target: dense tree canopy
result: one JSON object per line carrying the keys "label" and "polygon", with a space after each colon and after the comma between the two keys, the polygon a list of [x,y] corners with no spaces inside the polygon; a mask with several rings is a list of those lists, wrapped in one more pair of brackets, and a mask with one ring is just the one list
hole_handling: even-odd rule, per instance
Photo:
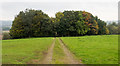
{"label": "dense tree canopy", "polygon": [[12,28],[10,30],[10,34],[12,38],[18,38],[35,37],[52,36],[72,36],[89,35],[105,34],[109,34],[109,30],[106,27],[106,23],[103,21],[97,18],[99,17],[95,16],[95,18],[93,15],[87,12],[83,11],[70,11],[58,12],[54,15],[56,16],[55,18],[51,17],[50,17],[46,14],[44,13],[40,10],[38,10],[26,9],[24,12],[22,11],[16,16],[13,22]]}

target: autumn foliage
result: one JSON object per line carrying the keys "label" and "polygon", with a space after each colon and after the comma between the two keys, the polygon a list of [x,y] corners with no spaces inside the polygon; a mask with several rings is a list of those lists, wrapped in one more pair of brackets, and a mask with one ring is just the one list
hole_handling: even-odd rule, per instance
{"label": "autumn foliage", "polygon": [[26,9],[25,11],[21,11],[15,18],[13,22],[12,28],[10,30],[10,34],[12,38],[20,38],[33,37],[37,37],[54,36],[73,36],[90,35],[107,34],[109,34],[109,30],[106,27],[106,23],[103,21],[97,18],[99,17],[95,16],[94,16],[90,13],[83,11],[70,11],[58,12],[54,15],[56,16],[55,18],[51,17],[50,17],[46,14],[40,10],[38,10]]}

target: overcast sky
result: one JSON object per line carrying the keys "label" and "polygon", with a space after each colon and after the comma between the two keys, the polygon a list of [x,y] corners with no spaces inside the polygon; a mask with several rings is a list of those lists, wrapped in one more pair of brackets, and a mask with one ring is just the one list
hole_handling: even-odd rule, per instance
{"label": "overcast sky", "polygon": [[60,11],[63,12],[65,10],[79,10],[84,11],[84,10],[91,13],[95,16],[97,16],[102,20],[107,21],[118,20],[118,1],[120,0],[18,0],[20,1],[14,0],[3,0],[1,1],[0,2],[0,20],[14,20],[14,18],[20,11],[24,11],[26,8],[30,8],[38,10],[42,10],[43,12],[47,14],[51,17],[54,17],[56,12]]}

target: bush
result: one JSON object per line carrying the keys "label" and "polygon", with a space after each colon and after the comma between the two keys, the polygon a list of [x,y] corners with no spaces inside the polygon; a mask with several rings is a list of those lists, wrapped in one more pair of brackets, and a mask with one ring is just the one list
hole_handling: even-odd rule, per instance
{"label": "bush", "polygon": [[10,37],[9,32],[4,32],[3,35],[2,39],[5,40],[10,39]]}

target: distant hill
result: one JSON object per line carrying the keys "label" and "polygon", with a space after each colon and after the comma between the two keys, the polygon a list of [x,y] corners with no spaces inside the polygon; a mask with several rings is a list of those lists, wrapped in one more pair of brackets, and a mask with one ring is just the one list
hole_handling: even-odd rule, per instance
{"label": "distant hill", "polygon": [[0,28],[1,26],[3,31],[8,31],[12,26],[12,21],[4,21],[0,20]]}
{"label": "distant hill", "polygon": [[113,23],[114,22],[118,23],[117,19],[115,22],[115,20],[113,21],[106,21],[107,25]]}

